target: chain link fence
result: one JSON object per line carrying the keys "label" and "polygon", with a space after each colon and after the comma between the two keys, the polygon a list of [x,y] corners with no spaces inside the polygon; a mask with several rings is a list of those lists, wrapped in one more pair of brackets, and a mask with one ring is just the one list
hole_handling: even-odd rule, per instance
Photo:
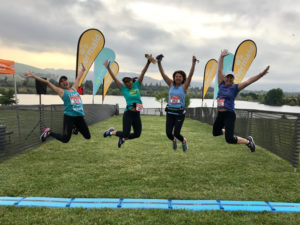
{"label": "chain link fence", "polygon": [[[40,135],[45,127],[50,127],[55,132],[62,133],[63,127],[63,123],[64,105],[18,105],[16,106],[0,106],[0,159],[25,151],[41,144]],[[85,119],[88,125],[90,125],[106,119],[114,115],[118,114],[118,105],[92,104],[84,104],[85,115]]]}

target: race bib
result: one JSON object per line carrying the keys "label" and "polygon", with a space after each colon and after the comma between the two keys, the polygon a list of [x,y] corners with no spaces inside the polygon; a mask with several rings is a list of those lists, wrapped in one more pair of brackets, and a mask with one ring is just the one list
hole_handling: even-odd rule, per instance
{"label": "race bib", "polygon": [[143,110],[143,105],[138,103],[136,103],[136,111],[142,112]]}
{"label": "race bib", "polygon": [[180,104],[180,96],[170,96],[170,103],[173,104]]}
{"label": "race bib", "polygon": [[225,99],[221,99],[217,98],[217,107],[221,107],[220,108],[224,107],[224,105]]}
{"label": "race bib", "polygon": [[70,96],[70,101],[72,105],[81,104],[81,100],[80,96]]}

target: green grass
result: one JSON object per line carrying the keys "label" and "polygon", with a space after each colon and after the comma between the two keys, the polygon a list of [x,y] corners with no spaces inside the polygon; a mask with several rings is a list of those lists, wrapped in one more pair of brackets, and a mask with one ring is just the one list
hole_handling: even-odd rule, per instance
{"label": "green grass", "polygon": [[[189,140],[189,148],[187,153],[183,153],[180,144],[177,151],[172,151],[172,144],[165,135],[165,117],[142,116],[143,130],[141,138],[128,141],[119,149],[117,145],[117,137],[103,139],[103,131],[113,125],[116,129],[121,129],[122,116],[118,116],[89,127],[92,135],[91,140],[86,140],[80,135],[74,136],[67,145],[54,140],[49,141],[37,148],[9,159],[0,163],[0,196],[88,197],[95,198],[144,198],[161,199],[246,200],[296,202],[300,202],[299,188],[300,184],[299,173],[294,173],[291,165],[277,156],[258,146],[256,153],[251,153],[245,145],[230,145],[225,143],[224,137],[212,137],[210,126],[187,118],[182,129],[182,134]],[[202,212],[155,210],[98,210],[4,207],[0,207],[0,224],[177,224],[299,224],[300,214],[233,212],[210,211]]]}

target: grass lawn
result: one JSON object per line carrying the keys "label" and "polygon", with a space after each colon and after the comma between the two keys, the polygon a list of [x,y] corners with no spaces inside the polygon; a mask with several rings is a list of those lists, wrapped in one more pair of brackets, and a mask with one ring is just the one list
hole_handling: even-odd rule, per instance
{"label": "grass lawn", "polygon": [[[300,173],[294,173],[291,165],[277,156],[258,146],[254,154],[245,145],[230,145],[225,143],[224,137],[212,137],[210,126],[191,119],[186,119],[181,132],[188,140],[188,153],[183,153],[180,144],[177,151],[173,151],[172,144],[165,135],[165,117],[147,116],[142,116],[143,130],[141,138],[127,141],[119,150],[116,137],[103,138],[103,131],[112,126],[121,130],[122,116],[118,116],[94,125],[90,129],[92,136],[91,140],[86,140],[80,135],[74,136],[67,145],[51,139],[37,148],[4,161],[0,162],[0,196],[24,196],[112,198],[149,198],[153,199],[246,200],[290,202],[300,202],[299,190],[300,186]],[[300,224],[300,214],[235,212],[209,211],[194,212],[181,210],[129,210],[121,209],[115,210],[107,209],[101,210],[5,207],[0,207],[0,224],[132,224]]]}

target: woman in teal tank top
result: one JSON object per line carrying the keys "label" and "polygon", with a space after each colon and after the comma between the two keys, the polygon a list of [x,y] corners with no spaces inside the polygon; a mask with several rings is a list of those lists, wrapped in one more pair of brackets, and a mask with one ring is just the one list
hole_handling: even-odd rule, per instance
{"label": "woman in teal tank top", "polygon": [[[123,118],[123,131],[117,131],[113,128],[110,128],[104,132],[104,137],[115,136],[119,137],[118,144],[119,149],[123,143],[128,139],[132,139],[140,137],[142,129],[142,125],[140,115],[141,110],[142,111],[143,107],[141,99],[140,89],[140,85],[141,85],[145,74],[151,62],[156,63],[155,59],[150,55],[145,55],[147,59],[147,62],[140,75],[137,79],[133,79],[129,77],[122,78],[123,84],[119,81],[113,73],[110,68],[110,62],[106,61],[104,64],[108,71],[110,75],[122,93],[126,101],[127,106],[124,111]],[[133,133],[130,133],[131,127],[133,127]]]}
{"label": "woman in teal tank top", "polygon": [[80,72],[75,81],[72,87],[70,87],[68,80],[66,76],[61,76],[59,80],[59,87],[57,87],[47,80],[41,78],[37,76],[30,72],[23,74],[27,77],[31,77],[39,81],[44,83],[61,97],[64,103],[64,110],[63,131],[63,135],[56,133],[52,132],[50,128],[45,128],[40,138],[44,142],[49,135],[64,143],[68,143],[71,137],[73,128],[79,131],[86,139],[90,139],[91,136],[87,125],[84,119],[84,115],[83,105],[79,94],[77,90],[79,86],[79,82],[85,70],[85,68],[82,63]]}
{"label": "woman in teal tank top", "polygon": [[180,134],[181,130],[185,117],[185,96],[192,79],[194,72],[196,62],[198,61],[194,55],[192,61],[192,65],[189,74],[187,78],[185,72],[180,70],[173,73],[173,79],[171,79],[166,75],[164,71],[161,62],[164,55],[160,55],[156,57],[158,64],[159,70],[164,80],[167,84],[169,88],[169,93],[168,104],[166,110],[167,114],[166,115],[166,133],[168,138],[172,141],[173,149],[176,150],[177,148],[177,140],[182,141],[182,148],[185,153],[188,150],[187,139]]}

